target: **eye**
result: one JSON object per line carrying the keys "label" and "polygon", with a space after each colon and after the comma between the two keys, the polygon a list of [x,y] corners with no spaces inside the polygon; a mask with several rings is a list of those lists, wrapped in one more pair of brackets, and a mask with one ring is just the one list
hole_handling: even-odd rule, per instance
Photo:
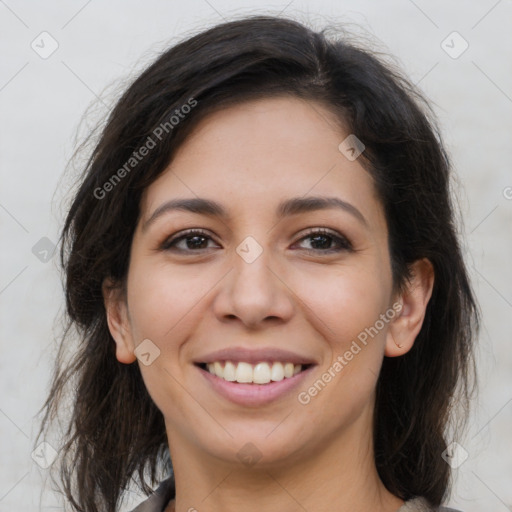
{"label": "eye", "polygon": [[351,252],[353,251],[353,247],[349,240],[344,236],[335,232],[325,229],[314,228],[305,236],[300,239],[299,242],[305,240],[310,240],[311,248],[304,248],[308,252],[312,252],[319,253],[317,252],[332,253],[346,251]]}
{"label": "eye", "polygon": [[[190,229],[185,232],[179,233],[167,239],[161,244],[160,249],[165,250],[175,250],[181,252],[198,252],[202,250],[208,249],[207,245],[209,240],[214,241],[207,232],[199,229]],[[178,245],[181,244],[181,247]]]}
{"label": "eye", "polygon": [[[308,234],[300,239],[299,242],[306,240],[310,241],[311,248],[304,248],[305,251],[312,252],[334,253],[344,251],[353,251],[352,243],[344,236],[326,229],[320,229],[316,228],[311,230]],[[191,229],[172,236],[164,241],[159,248],[162,250],[171,250],[181,252],[197,252],[208,249],[208,242],[213,240],[209,234],[205,231],[200,229]]]}

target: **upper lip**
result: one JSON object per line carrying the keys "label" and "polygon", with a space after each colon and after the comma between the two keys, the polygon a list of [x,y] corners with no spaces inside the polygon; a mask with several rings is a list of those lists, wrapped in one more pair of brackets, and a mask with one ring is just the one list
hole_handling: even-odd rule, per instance
{"label": "upper lip", "polygon": [[197,358],[193,361],[197,364],[204,363],[212,363],[218,361],[247,362],[253,364],[261,362],[280,362],[307,365],[305,364],[317,364],[312,358],[282,349],[272,348],[251,349],[240,347],[232,347],[218,350]]}

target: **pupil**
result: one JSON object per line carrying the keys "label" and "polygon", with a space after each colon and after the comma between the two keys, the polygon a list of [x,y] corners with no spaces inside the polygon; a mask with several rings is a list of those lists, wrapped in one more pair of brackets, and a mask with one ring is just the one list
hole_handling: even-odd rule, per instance
{"label": "pupil", "polygon": [[[322,239],[328,243],[324,244],[319,244],[323,246],[319,248],[330,248],[327,246],[331,245],[329,243],[329,237],[324,235],[317,235],[312,238],[312,244],[315,245],[315,240]],[[318,248],[320,247],[315,247]]]}
{"label": "pupil", "polygon": [[[205,237],[198,235],[193,236],[188,238],[188,244],[189,248],[200,248],[201,242],[197,242],[198,238],[199,239],[204,241],[205,239]],[[194,243],[195,242],[190,243],[191,240],[195,240],[196,242]]]}

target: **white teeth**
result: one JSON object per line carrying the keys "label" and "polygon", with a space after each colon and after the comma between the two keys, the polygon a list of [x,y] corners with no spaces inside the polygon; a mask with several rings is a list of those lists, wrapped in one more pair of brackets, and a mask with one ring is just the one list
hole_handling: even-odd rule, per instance
{"label": "white teeth", "polygon": [[231,381],[231,382],[236,380],[236,368],[232,362],[229,361],[225,363],[223,376],[224,380]]}
{"label": "white teeth", "polygon": [[[235,380],[240,383],[249,383],[253,382],[253,371],[252,367],[249,363],[239,362],[236,368]],[[223,377],[223,375],[216,374],[219,377]]]}
{"label": "white teeth", "polygon": [[270,367],[268,363],[263,362],[256,365],[253,370],[253,377],[252,379],[254,383],[261,384],[268,384],[271,380],[271,371]]}
{"label": "white teeth", "polygon": [[284,366],[284,377],[289,378],[293,376],[294,372],[294,365],[291,363],[286,363]]}
{"label": "white teeth", "polygon": [[296,365],[289,363],[274,362],[274,363],[261,362],[254,365],[244,362],[235,363],[228,361],[224,363],[217,361],[216,362],[207,364],[207,368],[210,373],[227,381],[242,383],[269,384],[272,381],[280,381],[286,378],[292,377],[302,371],[302,365]]}
{"label": "white teeth", "polygon": [[275,362],[272,366],[271,375],[271,380],[274,381],[280,381],[284,379],[284,369],[283,365],[279,362]]}
{"label": "white teeth", "polygon": [[222,366],[220,362],[215,362],[214,365],[214,371],[217,376],[223,376],[223,370]]}

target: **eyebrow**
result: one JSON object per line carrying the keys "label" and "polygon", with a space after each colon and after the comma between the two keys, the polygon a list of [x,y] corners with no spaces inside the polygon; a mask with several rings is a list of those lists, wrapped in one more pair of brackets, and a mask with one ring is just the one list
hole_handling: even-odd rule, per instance
{"label": "eyebrow", "polygon": [[[364,216],[354,205],[336,197],[312,196],[291,198],[280,202],[276,210],[276,216],[279,220],[288,216],[315,211],[336,208],[347,212],[357,219],[366,227],[368,227],[368,223]],[[197,197],[195,198],[175,199],[167,201],[158,207],[144,223],[142,227],[142,231],[146,231],[150,224],[152,224],[156,219],[169,212],[176,211],[184,211],[208,216],[217,217],[228,222],[231,217],[223,205],[213,200]]]}

